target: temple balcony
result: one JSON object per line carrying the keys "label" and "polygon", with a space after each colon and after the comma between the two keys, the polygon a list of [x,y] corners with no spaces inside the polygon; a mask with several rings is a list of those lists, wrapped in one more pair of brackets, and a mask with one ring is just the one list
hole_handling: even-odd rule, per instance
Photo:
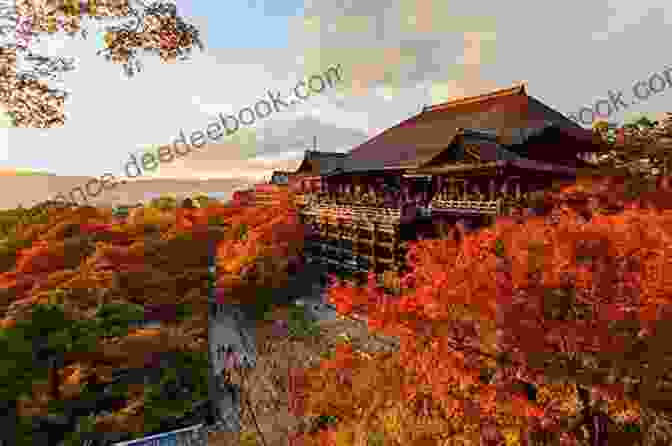
{"label": "temple balcony", "polygon": [[401,212],[398,208],[355,205],[348,205],[330,204],[317,202],[317,203],[308,204],[301,212],[303,215],[336,220],[342,220],[355,222],[370,223],[395,224],[399,223],[401,216]]}
{"label": "temple balcony", "polygon": [[486,215],[502,215],[503,205],[502,200],[487,200],[482,201],[466,200],[443,200],[435,198],[431,202],[432,212],[443,212],[459,214]]}

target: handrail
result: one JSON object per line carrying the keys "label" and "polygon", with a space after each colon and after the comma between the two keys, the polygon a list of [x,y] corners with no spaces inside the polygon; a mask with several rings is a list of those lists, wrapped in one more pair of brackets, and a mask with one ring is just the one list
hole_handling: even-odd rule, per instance
{"label": "handrail", "polygon": [[401,210],[392,208],[379,208],[368,206],[356,206],[334,205],[322,203],[317,203],[313,205],[310,205],[302,211],[304,214],[317,215],[330,215],[337,218],[341,216],[356,219],[380,219],[385,221],[394,220],[398,220],[401,216]]}
{"label": "handrail", "polygon": [[501,200],[478,201],[470,200],[446,200],[434,199],[430,202],[432,207],[438,210],[445,209],[466,209],[476,211],[494,212],[497,214],[501,214],[503,204]]}
{"label": "handrail", "polygon": [[481,201],[465,200],[445,200],[436,199],[432,200],[432,204],[436,203],[443,205],[447,207],[496,207],[500,200]]}

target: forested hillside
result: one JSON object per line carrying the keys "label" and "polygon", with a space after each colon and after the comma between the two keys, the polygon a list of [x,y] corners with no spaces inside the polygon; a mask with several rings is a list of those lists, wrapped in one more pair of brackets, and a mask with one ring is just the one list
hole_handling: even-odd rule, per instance
{"label": "forested hillside", "polygon": [[407,257],[412,270],[402,278],[401,295],[386,294],[372,275],[366,288],[355,288],[336,282],[330,290],[330,298],[341,314],[368,314],[369,330],[400,337],[400,351],[371,358],[345,346],[338,349],[335,357],[292,378],[294,413],[305,415],[330,414],[338,421],[317,433],[301,435],[305,445],[357,445],[364,441],[398,445],[493,445],[544,444],[591,445],[620,444],[663,445],[672,442],[671,408],[672,382],[668,329],[672,299],[668,268],[672,255],[669,242],[672,232],[671,192],[655,189],[656,181],[639,188],[632,180],[611,178],[604,181],[585,181],[547,193],[548,215],[497,219],[496,225],[470,234],[462,230],[460,240],[432,240],[415,243]]}
{"label": "forested hillside", "polygon": [[[207,315],[209,288],[212,284],[207,257],[217,254],[221,272],[218,294],[248,301],[254,287],[281,286],[287,275],[288,259],[295,259],[303,241],[291,205],[291,198],[286,194],[278,206],[266,208],[226,206],[216,202],[183,203],[181,208],[168,200],[156,200],[146,207],[133,209],[128,217],[115,216],[112,209],[87,207],[64,207],[53,204],[4,212],[0,215],[0,238],[2,242],[0,284],[1,349],[4,372],[0,381],[1,398],[17,410],[19,444],[32,444],[42,428],[31,426],[38,420],[59,415],[68,439],[75,441],[74,427],[77,423],[83,431],[146,433],[170,427],[170,420],[186,416],[195,404],[207,398]],[[135,385],[112,385],[121,371],[143,369],[159,371],[155,376],[135,378]]]}
{"label": "forested hillside", "polygon": [[[416,446],[554,444],[603,446],[604,442],[648,446],[670,444],[672,436],[669,324],[672,295],[668,274],[672,220],[669,177],[641,173],[641,154],[616,146],[614,152],[640,166],[626,176],[581,178],[548,191],[525,216],[500,217],[493,226],[469,233],[459,226],[459,238],[413,242],[407,259],[410,271],[402,277],[391,295],[372,274],[367,286],[356,289],[334,277],[328,297],[342,315],[366,315],[370,330],[400,339],[399,349],[372,354],[357,350],[347,339],[309,368],[294,368],[283,377],[268,374],[269,382],[253,383],[268,395],[284,395],[278,388],[285,386],[289,405],[296,417],[321,421],[311,429],[289,434],[294,444],[307,446],[374,445]],[[261,320],[273,306],[275,293],[299,266],[304,234],[289,194],[269,190],[268,207],[255,206],[255,192],[239,194],[237,202],[229,206],[203,201],[198,208],[161,199],[122,218],[109,209],[40,207],[0,215],[3,242],[0,296],[5,372],[0,385],[4,400],[16,406],[22,444],[31,443],[30,415],[60,414],[68,422],[78,421],[82,430],[144,433],[167,427],[166,420],[183,416],[207,393],[207,311],[209,286],[214,286],[218,302],[247,305]],[[159,370],[142,385],[109,387],[119,370],[144,368]],[[105,409],[88,418],[86,409],[72,409],[73,401],[95,401]],[[244,435],[249,444],[265,444],[257,425]],[[217,255],[218,277],[208,273],[208,255]],[[652,150],[664,161],[665,152]]]}

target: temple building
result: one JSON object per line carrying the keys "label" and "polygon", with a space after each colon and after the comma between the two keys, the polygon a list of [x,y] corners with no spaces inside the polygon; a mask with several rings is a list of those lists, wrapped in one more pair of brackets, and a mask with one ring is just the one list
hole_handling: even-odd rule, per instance
{"label": "temple building", "polygon": [[307,256],[317,261],[331,263],[354,272],[397,270],[404,264],[404,242],[422,236],[436,237],[445,234],[458,220],[471,227],[489,224],[495,217],[518,212],[556,181],[573,181],[578,174],[597,174],[595,167],[586,160],[593,154],[607,149],[602,139],[526,93],[525,85],[427,107],[421,113],[388,129],[345,154],[329,154],[321,152],[308,152],[297,173],[304,193],[297,202],[303,219],[315,229],[313,242]]}
{"label": "temple building", "polygon": [[318,193],[322,191],[323,182],[322,178],[331,172],[342,167],[344,162],[348,155],[347,153],[331,152],[323,152],[315,150],[307,150],[305,154],[304,158],[297,170],[293,174],[290,183],[296,187],[299,191],[306,193]]}

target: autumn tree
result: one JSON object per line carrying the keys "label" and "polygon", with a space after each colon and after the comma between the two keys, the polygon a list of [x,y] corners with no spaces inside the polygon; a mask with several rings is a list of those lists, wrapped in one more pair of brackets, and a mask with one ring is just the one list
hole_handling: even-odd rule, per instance
{"label": "autumn tree", "polygon": [[600,134],[610,146],[610,150],[600,155],[598,164],[611,167],[624,167],[634,173],[649,177],[653,175],[658,175],[668,176],[672,172],[670,154],[672,150],[672,115],[668,114],[668,117],[661,121],[652,121],[644,116],[637,118],[619,127],[602,121],[594,123],[593,130]]}
{"label": "autumn tree", "polygon": [[[35,127],[44,128],[61,126],[65,123],[64,102],[70,93],[64,90],[51,88],[43,79],[54,80],[58,74],[74,70],[74,59],[48,56],[32,53],[30,44],[44,34],[50,35],[62,29],[72,38],[79,32],[84,39],[88,35],[82,24],[83,19],[122,18],[131,20],[127,23],[107,26],[105,37],[106,47],[97,52],[107,60],[122,64],[125,75],[130,77],[141,70],[139,52],[158,54],[163,62],[171,62],[188,58],[194,46],[204,48],[197,29],[178,17],[176,5],[160,0],[147,5],[137,0],[128,1],[90,0],[86,3],[53,1],[38,4],[32,0],[20,0],[15,3],[3,0],[0,6],[0,103],[4,104],[18,127]],[[18,70],[17,60],[30,68]]]}
{"label": "autumn tree", "polygon": [[[337,362],[309,376],[313,380],[349,396],[338,399],[334,394],[315,390],[299,398],[304,408],[338,409],[336,414],[352,423],[367,413],[374,422],[384,406],[372,407],[373,401],[401,398],[402,408],[424,403],[428,413],[441,407],[442,416],[463,423],[440,435],[470,435],[470,413],[480,421],[480,445],[505,438],[515,426],[519,443],[558,439],[567,444],[603,445],[606,438],[626,438],[633,423],[641,432],[632,434],[651,445],[656,437],[671,439],[670,348],[666,345],[672,296],[666,273],[670,215],[633,208],[608,216],[597,211],[586,219],[564,206],[556,217],[532,217],[520,222],[502,217],[493,227],[461,236],[461,242],[441,240],[418,242],[408,254],[412,271],[403,277],[405,292],[399,297],[385,295],[373,276],[365,289],[334,285],[329,296],[341,314],[367,314],[369,327],[402,339],[397,363],[397,373],[385,372],[387,366],[371,364],[375,373],[367,382],[385,383],[386,396],[376,395],[380,388],[364,394],[363,368],[345,351]],[[400,444],[435,444],[426,439],[401,436]],[[419,428],[408,421],[405,433],[419,432]],[[344,384],[361,390],[343,393]],[[392,378],[401,371],[404,385]],[[478,401],[477,407],[470,406],[468,401]]]}

